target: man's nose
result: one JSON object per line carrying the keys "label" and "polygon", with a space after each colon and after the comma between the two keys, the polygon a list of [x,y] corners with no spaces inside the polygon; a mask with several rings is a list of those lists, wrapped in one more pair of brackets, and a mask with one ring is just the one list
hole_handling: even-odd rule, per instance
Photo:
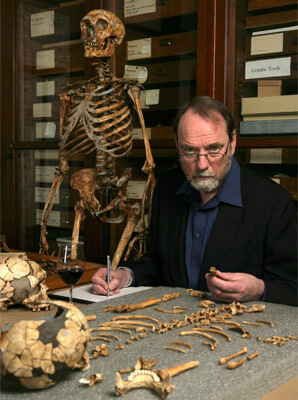
{"label": "man's nose", "polygon": [[209,163],[207,157],[203,155],[201,155],[197,157],[196,162],[197,167],[201,170],[204,170],[208,168],[209,167]]}

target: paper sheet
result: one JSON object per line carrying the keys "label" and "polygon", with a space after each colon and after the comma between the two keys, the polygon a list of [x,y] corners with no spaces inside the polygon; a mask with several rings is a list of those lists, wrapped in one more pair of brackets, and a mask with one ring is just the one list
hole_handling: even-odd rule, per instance
{"label": "paper sheet", "polygon": [[[73,300],[80,300],[88,302],[99,302],[120,297],[137,292],[145,290],[152,288],[150,287],[141,286],[137,287],[130,287],[121,289],[119,294],[114,295],[109,297],[100,295],[93,295],[91,291],[92,289],[92,284],[88,284],[80,287],[75,287],[73,290]],[[69,298],[69,291],[68,289],[61,291],[51,294],[50,296],[58,297]]]}

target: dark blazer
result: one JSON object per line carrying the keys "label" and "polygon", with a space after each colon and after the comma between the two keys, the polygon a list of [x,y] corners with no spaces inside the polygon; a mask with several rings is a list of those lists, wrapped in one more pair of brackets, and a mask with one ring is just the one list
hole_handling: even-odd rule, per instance
{"label": "dark blazer", "polygon": [[[205,276],[211,265],[223,272],[242,272],[251,274],[265,281],[266,289],[265,301],[293,305],[297,305],[297,220],[296,209],[290,194],[273,181],[256,175],[253,171],[241,166],[241,176],[242,208],[221,203],[206,249],[197,288],[208,292]],[[128,267],[134,270],[137,285],[188,287],[188,281],[185,263],[185,232],[189,208],[189,204],[183,200],[183,195],[175,195],[185,177],[180,168],[168,172],[159,179],[154,192],[153,207],[148,246],[148,253]]]}

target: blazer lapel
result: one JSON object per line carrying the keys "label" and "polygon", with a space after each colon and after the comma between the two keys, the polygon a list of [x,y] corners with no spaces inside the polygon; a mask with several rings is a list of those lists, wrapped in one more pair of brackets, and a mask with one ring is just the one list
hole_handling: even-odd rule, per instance
{"label": "blazer lapel", "polygon": [[209,269],[211,265],[220,267],[220,265],[226,252],[228,251],[230,244],[240,223],[241,223],[243,212],[243,208],[226,204],[221,204],[219,209],[218,214],[209,238],[204,257],[203,266],[201,270],[200,277],[200,281],[204,278],[205,274]]}
{"label": "blazer lapel", "polygon": [[188,281],[185,264],[185,233],[189,207],[188,203],[186,203],[182,195],[175,195],[172,204],[170,223],[171,225],[169,231],[170,232],[169,239],[169,257],[171,270],[169,271],[171,275],[171,281],[177,286],[187,287]]}

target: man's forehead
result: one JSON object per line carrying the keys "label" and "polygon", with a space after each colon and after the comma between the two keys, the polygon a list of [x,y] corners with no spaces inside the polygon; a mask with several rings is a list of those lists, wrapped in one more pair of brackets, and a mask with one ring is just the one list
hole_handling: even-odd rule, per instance
{"label": "man's forehead", "polygon": [[185,136],[191,137],[196,138],[194,137],[215,136],[220,136],[223,134],[228,135],[226,127],[225,121],[222,116],[218,113],[213,113],[210,117],[200,115],[190,110],[184,114],[180,121],[178,132],[178,136],[183,136],[185,139]]}

